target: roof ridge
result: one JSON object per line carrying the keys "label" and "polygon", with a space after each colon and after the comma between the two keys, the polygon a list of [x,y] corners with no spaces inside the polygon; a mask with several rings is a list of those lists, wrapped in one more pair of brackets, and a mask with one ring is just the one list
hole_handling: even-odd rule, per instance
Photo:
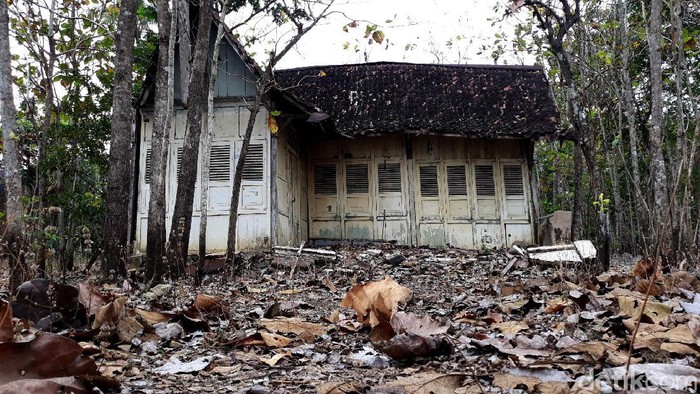
{"label": "roof ridge", "polygon": [[527,70],[544,70],[543,66],[539,65],[506,65],[484,64],[455,64],[433,63],[420,63],[406,62],[384,61],[377,62],[339,64],[304,66],[275,70],[276,72],[297,71],[324,68],[322,69],[359,67],[367,67],[383,65],[412,66],[440,68],[460,68],[483,69]]}

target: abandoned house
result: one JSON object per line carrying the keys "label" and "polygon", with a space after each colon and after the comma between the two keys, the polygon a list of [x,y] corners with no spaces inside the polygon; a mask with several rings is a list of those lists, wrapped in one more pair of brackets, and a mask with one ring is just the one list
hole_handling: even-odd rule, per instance
{"label": "abandoned house", "polygon": [[[408,245],[450,246],[463,248],[502,247],[517,241],[536,241],[537,195],[533,175],[533,152],[535,139],[556,133],[560,121],[543,69],[530,66],[489,66],[392,63],[371,63],[276,70],[275,77],[279,87],[265,97],[265,107],[257,118],[244,171],[239,210],[237,246],[241,250],[337,240],[386,240]],[[232,180],[249,113],[247,108],[256,92],[253,81],[260,70],[230,34],[221,43],[219,69],[216,79],[213,144],[211,150],[207,240],[209,252],[225,251]],[[146,91],[139,110],[133,236],[137,249],[145,251],[150,169],[150,137],[153,123],[152,102]],[[180,87],[176,82],[174,112],[168,164],[167,198],[168,226],[174,202],[187,113],[180,103]],[[201,168],[195,197],[190,249],[197,249]],[[280,129],[271,131],[268,126],[271,115]]]}

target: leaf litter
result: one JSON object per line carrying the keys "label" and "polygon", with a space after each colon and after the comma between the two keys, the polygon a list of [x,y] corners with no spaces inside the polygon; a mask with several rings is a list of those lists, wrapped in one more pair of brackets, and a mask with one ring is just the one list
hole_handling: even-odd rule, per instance
{"label": "leaf litter", "polygon": [[152,393],[156,392],[371,393],[591,392],[643,389],[668,384],[672,390],[697,391],[700,374],[700,283],[694,270],[662,275],[652,260],[644,259],[635,264],[618,264],[610,271],[591,279],[576,274],[575,266],[533,264],[508,251],[475,251],[402,248],[387,244],[336,249],[339,259],[317,258],[297,267],[295,256],[249,255],[238,278],[225,273],[207,276],[202,287],[194,288],[191,278],[146,289],[136,282],[100,286],[78,277],[75,286],[40,279],[25,283],[14,303],[0,302],[0,391],[54,390],[61,386],[80,393],[92,390]]}

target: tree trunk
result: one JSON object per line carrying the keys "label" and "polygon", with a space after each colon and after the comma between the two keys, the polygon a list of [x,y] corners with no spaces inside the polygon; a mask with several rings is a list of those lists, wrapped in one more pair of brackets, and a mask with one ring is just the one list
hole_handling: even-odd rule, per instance
{"label": "tree trunk", "polygon": [[[224,32],[224,24],[222,22],[217,24],[217,32],[212,53],[211,67],[211,71],[208,88],[207,107],[207,111],[205,119],[202,123],[203,140],[202,155],[201,204],[199,234],[199,249],[198,268],[195,282],[198,286],[201,282],[206,253],[206,238],[208,219],[208,197],[210,165],[210,157],[213,134],[214,112],[214,99],[216,78],[218,71],[218,61],[220,45]],[[223,11],[220,20],[224,20]]]}
{"label": "tree trunk", "polygon": [[191,26],[189,8],[190,2],[186,0],[175,0],[172,4],[176,3],[178,24],[179,54],[180,76],[180,98],[185,107],[188,107],[190,75],[191,43],[190,28]]}
{"label": "tree trunk", "polygon": [[172,273],[176,278],[184,272],[189,242],[198,164],[202,116],[207,104],[208,70],[209,44],[212,19],[212,0],[201,0],[199,10],[199,20],[191,72],[189,95],[189,104],[187,114],[187,124],[180,171],[169,241],[169,254]]}
{"label": "tree trunk", "polygon": [[131,161],[131,133],[134,120],[134,111],[132,105],[132,92],[133,80],[132,73],[134,44],[136,29],[136,11],[140,1],[134,0],[123,0],[120,9],[115,65],[114,87],[108,176],[107,181],[105,235],[106,247],[101,272],[104,278],[119,276],[124,277],[126,273],[127,238],[129,222],[129,209]]}
{"label": "tree trunk", "polygon": [[4,179],[6,191],[6,203],[5,216],[6,228],[3,237],[3,247],[8,256],[10,272],[10,291],[12,295],[19,285],[30,277],[24,257],[23,232],[22,217],[23,213],[21,175],[19,165],[19,154],[17,140],[17,133],[16,112],[13,95],[11,57],[9,41],[9,28],[8,5],[6,1],[0,1],[0,108],[3,142]]}
{"label": "tree trunk", "polygon": [[235,253],[237,226],[238,210],[239,200],[243,171],[248,151],[250,141],[256,120],[262,104],[262,100],[267,84],[267,73],[263,78],[263,83],[258,85],[255,100],[252,105],[240,153],[236,165],[230,205],[229,227],[228,230],[227,243],[226,266],[231,266],[235,258]]}
{"label": "tree trunk", "polygon": [[[174,52],[177,21],[177,9],[169,10],[169,0],[158,0],[157,9],[159,30],[158,39],[159,44],[156,77],[153,133],[151,139],[151,160],[150,193],[148,219],[146,257],[146,276],[150,286],[160,283],[164,270],[164,263],[166,235],[166,175],[173,107],[174,85]],[[178,2],[173,2],[174,6],[178,7]]]}
{"label": "tree trunk", "polygon": [[667,182],[666,168],[662,148],[663,141],[662,130],[664,118],[662,96],[662,64],[660,44],[661,34],[661,26],[662,0],[651,0],[650,20],[647,35],[649,50],[651,93],[651,112],[649,136],[651,164],[651,172],[654,200],[654,212],[656,225],[655,232],[655,244],[656,254],[667,254],[663,251],[670,246],[669,242],[671,230],[671,220]]}

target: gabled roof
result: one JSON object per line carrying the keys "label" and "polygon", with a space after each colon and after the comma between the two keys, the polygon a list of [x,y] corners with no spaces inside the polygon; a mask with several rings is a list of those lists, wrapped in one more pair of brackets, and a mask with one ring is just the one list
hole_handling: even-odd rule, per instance
{"label": "gabled roof", "polygon": [[528,138],[553,134],[558,131],[559,117],[550,88],[542,68],[530,66],[492,66],[389,63],[375,63],[308,67],[275,71],[275,77],[279,85],[303,101],[314,104],[329,116],[337,132],[351,136],[413,132],[419,133],[454,134],[472,137],[505,137]]}

